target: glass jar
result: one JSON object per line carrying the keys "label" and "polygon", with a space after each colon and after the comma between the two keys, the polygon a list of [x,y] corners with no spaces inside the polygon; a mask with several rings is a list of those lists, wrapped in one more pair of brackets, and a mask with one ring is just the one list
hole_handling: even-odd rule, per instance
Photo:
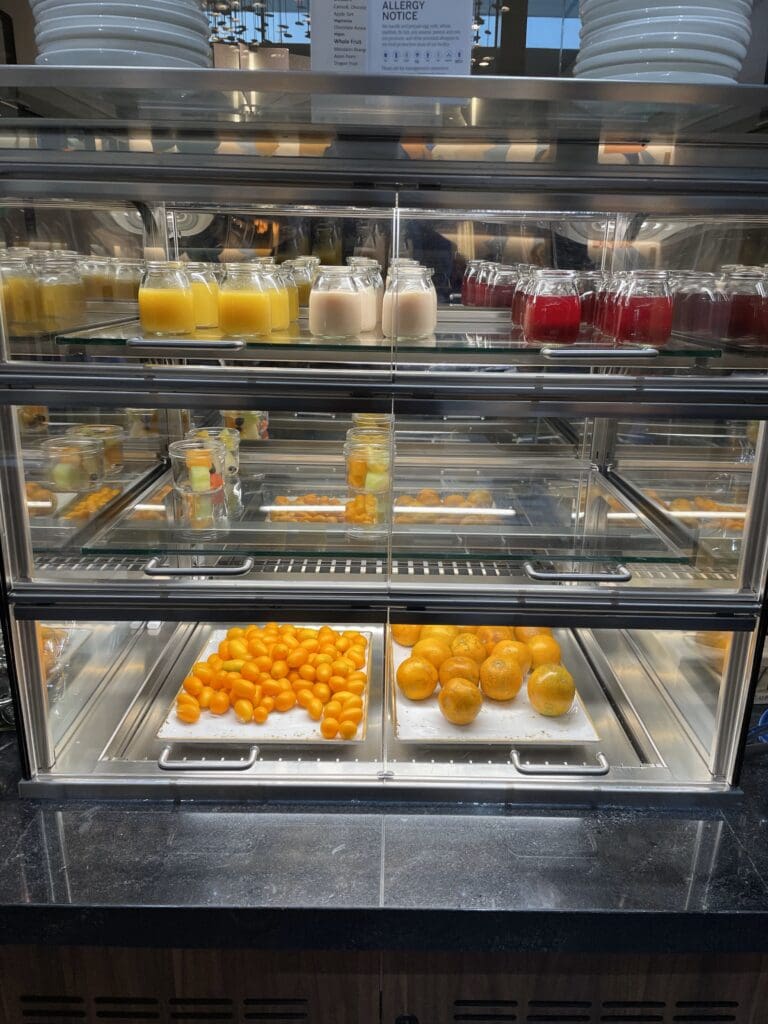
{"label": "glass jar", "polygon": [[436,292],[431,279],[431,271],[421,267],[399,267],[389,275],[382,308],[382,329],[385,336],[390,338],[415,339],[429,338],[434,333],[437,321],[437,303]]}
{"label": "glass jar", "polygon": [[77,493],[93,490],[100,486],[104,478],[104,456],[103,445],[99,440],[76,437],[58,437],[45,440],[41,445],[45,466],[46,478],[51,489],[60,493],[72,492]]}
{"label": "glass jar", "polygon": [[20,430],[23,436],[36,435],[47,433],[49,421],[49,411],[47,407],[43,406],[39,406],[25,405],[18,408],[17,416]]}
{"label": "glass jar", "polygon": [[765,342],[765,319],[768,307],[766,283],[764,275],[757,271],[738,271],[727,276],[725,284],[725,295],[728,307],[728,315],[725,336],[728,340],[738,342],[748,347],[753,347]]}
{"label": "glass jar", "polygon": [[269,293],[275,289],[263,271],[254,264],[242,263],[226,263],[225,274],[219,289],[219,327],[227,337],[246,338],[268,337],[272,329],[272,300]]}
{"label": "glass jar", "polygon": [[156,436],[159,434],[159,410],[151,408],[125,408],[125,423],[127,436],[131,438],[140,438]]}
{"label": "glass jar", "polygon": [[8,332],[10,337],[27,336],[37,332],[40,328],[39,285],[35,275],[25,259],[4,255],[0,261],[0,276],[2,280],[2,298]]}
{"label": "glass jar", "polygon": [[372,493],[383,493],[389,489],[391,481],[390,471],[391,453],[391,440],[389,435],[384,435],[384,440],[366,440],[360,437],[347,439],[343,448],[346,466],[346,480],[349,487],[359,491],[368,491]]}
{"label": "glass jar", "polygon": [[577,340],[581,321],[580,301],[576,288],[575,273],[570,271],[541,269],[535,272],[531,289],[526,301],[523,319],[523,334],[526,342],[571,344]]}
{"label": "glass jar", "polygon": [[533,273],[535,268],[526,264],[520,264],[518,267],[518,276],[512,301],[511,310],[511,322],[513,327],[522,328],[524,314],[528,291],[533,281]]}
{"label": "glass jar", "polygon": [[279,235],[275,253],[275,262],[282,265],[289,261],[296,259],[299,255],[299,251],[297,231],[295,225],[279,224]]}
{"label": "glass jar", "polygon": [[107,258],[91,257],[81,263],[80,268],[86,299],[94,301],[112,301],[114,293],[114,272],[113,267]]}
{"label": "glass jar", "polygon": [[357,337],[362,332],[363,314],[362,292],[352,268],[321,266],[313,283],[309,300],[309,329],[314,336],[333,340]]}
{"label": "glass jar", "polygon": [[80,437],[100,441],[103,447],[105,470],[107,475],[119,474],[124,469],[124,447],[125,431],[117,425],[107,424],[79,424],[68,428],[67,437]]}
{"label": "glass jar", "polygon": [[590,329],[595,327],[596,321],[598,298],[603,281],[603,274],[598,271],[579,271],[576,276],[576,287],[580,302],[580,314],[582,327]]}
{"label": "glass jar", "polygon": [[359,267],[364,267],[368,271],[370,282],[374,290],[376,306],[376,324],[379,325],[381,321],[383,298],[385,287],[380,264],[376,259],[365,257],[350,257],[347,262],[350,266]]}
{"label": "glass jar", "polygon": [[517,272],[515,267],[507,265],[499,265],[495,270],[490,287],[488,299],[488,305],[495,308],[511,309],[517,278]]}
{"label": "glass jar", "polygon": [[358,285],[362,306],[362,332],[370,332],[375,331],[379,321],[379,311],[376,291],[370,270],[364,265],[354,264],[349,267]]}
{"label": "glass jar", "polygon": [[292,275],[294,284],[297,290],[298,304],[299,308],[308,306],[310,290],[314,279],[314,273],[310,264],[305,259],[301,259],[284,263],[281,267],[289,269]]}
{"label": "glass jar", "polygon": [[672,289],[673,309],[673,329],[689,337],[697,339],[710,339],[721,337],[727,326],[729,308],[725,294],[717,286],[715,273],[690,273],[678,278]]}
{"label": "glass jar", "polygon": [[614,274],[608,279],[601,297],[598,298],[598,333],[603,340],[615,341],[617,335],[620,304],[623,292],[626,287],[630,272],[622,271]]}
{"label": "glass jar", "polygon": [[475,306],[475,284],[478,271],[482,261],[477,259],[472,259],[467,262],[461,285],[461,303],[465,306]]}
{"label": "glass jar", "polygon": [[242,441],[260,441],[269,439],[269,413],[264,410],[223,410],[222,415],[226,427],[237,431]]}
{"label": "glass jar", "polygon": [[211,441],[219,442],[223,446],[224,453],[223,474],[225,483],[233,481],[239,475],[239,449],[241,436],[238,430],[228,426],[222,427],[210,427],[192,429],[186,434],[187,439],[199,441],[205,443]]}
{"label": "glass jar", "polygon": [[352,413],[353,429],[372,430],[384,433],[392,432],[394,418],[392,414],[386,413]]}
{"label": "glass jar", "polygon": [[194,303],[190,281],[179,262],[152,261],[147,263],[139,291],[138,298],[140,323],[144,334],[158,337],[193,334],[195,329]]}
{"label": "glass jar", "polygon": [[280,268],[280,275],[287,290],[289,305],[289,313],[290,323],[296,323],[299,318],[299,293],[292,267],[284,263]]}
{"label": "glass jar", "polygon": [[210,264],[202,262],[191,262],[185,265],[184,270],[189,280],[192,293],[195,327],[202,329],[216,328],[218,324],[218,308],[219,286],[214,269]]}
{"label": "glass jar", "polygon": [[114,299],[118,301],[131,302],[137,301],[139,297],[139,291],[143,281],[144,261],[139,259],[127,259],[119,258],[114,269],[113,291]]}
{"label": "glass jar", "polygon": [[43,331],[50,333],[65,330],[70,330],[83,323],[85,315],[85,290],[76,261],[69,257],[61,259],[46,259],[38,276],[38,287],[40,318],[40,325]]}
{"label": "glass jar", "polygon": [[672,328],[672,300],[669,288],[668,275],[665,271],[636,270],[629,272],[625,286],[621,288],[617,299],[616,340],[620,342],[628,342],[659,347],[665,345],[670,336]]}
{"label": "glass jar", "polygon": [[336,225],[331,222],[320,222],[315,226],[313,234],[312,253],[319,261],[321,265],[337,265],[341,263],[342,255],[341,239]]}
{"label": "glass jar", "polygon": [[171,464],[173,486],[178,489],[201,494],[207,494],[223,488],[225,459],[226,455],[224,445],[218,440],[186,439],[170,443],[168,448]]}
{"label": "glass jar", "polygon": [[483,261],[479,267],[475,283],[476,306],[487,306],[488,304],[491,281],[496,269],[497,264],[490,261]]}
{"label": "glass jar", "polygon": [[261,260],[258,264],[258,269],[262,273],[268,289],[267,293],[269,298],[271,311],[271,331],[283,331],[288,329],[291,321],[289,292],[286,279],[281,269],[272,263]]}

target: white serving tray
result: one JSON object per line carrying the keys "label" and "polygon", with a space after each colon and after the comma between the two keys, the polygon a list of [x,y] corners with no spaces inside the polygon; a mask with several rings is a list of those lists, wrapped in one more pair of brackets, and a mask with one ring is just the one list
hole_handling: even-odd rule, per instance
{"label": "white serving tray", "polygon": [[393,709],[393,723],[398,740],[408,742],[483,744],[494,743],[549,745],[567,745],[598,742],[600,738],[578,694],[579,681],[576,673],[574,677],[578,693],[571,708],[564,716],[553,718],[544,716],[535,711],[528,700],[525,681],[514,700],[507,702],[492,701],[484,697],[481,709],[476,719],[467,726],[454,725],[446,720],[439,709],[436,690],[433,696],[424,701],[411,701],[403,695],[396,683],[396,672],[399,665],[411,655],[411,649],[391,641],[393,667],[392,678],[394,696]]}
{"label": "white serving tray", "polygon": [[[364,742],[367,726],[368,694],[371,685],[370,674],[372,635],[364,630],[358,631],[368,639],[366,664],[363,669],[369,677],[368,685],[363,695],[363,717],[357,734],[353,740],[327,740],[320,733],[320,723],[311,719],[304,708],[297,706],[287,712],[272,712],[263,726],[253,722],[242,724],[230,710],[224,715],[214,715],[204,711],[196,723],[187,724],[178,719],[175,712],[176,704],[176,690],[166,717],[157,734],[157,738],[169,742],[205,744],[247,744],[312,742],[323,744],[346,744]],[[227,629],[217,629],[212,632],[204,649],[192,664],[206,660],[226,637]],[[338,626],[339,631],[353,627]],[[311,623],[311,628],[320,628]]]}

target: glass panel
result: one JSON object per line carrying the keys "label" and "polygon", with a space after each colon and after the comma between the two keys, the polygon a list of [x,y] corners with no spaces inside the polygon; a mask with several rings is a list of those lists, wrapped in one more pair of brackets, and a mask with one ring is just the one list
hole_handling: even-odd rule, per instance
{"label": "glass panel", "polygon": [[388,666],[391,705],[386,750],[387,768],[397,778],[429,783],[443,777],[480,784],[506,780],[513,771],[531,779],[548,772],[584,782],[592,778],[639,779],[662,786],[710,780],[717,739],[716,720],[727,677],[729,687],[745,686],[748,638],[728,632],[495,625],[467,625],[456,621],[419,625],[392,624],[389,631]]}
{"label": "glass panel", "polygon": [[[458,612],[454,621],[412,625],[301,618],[270,622],[246,619],[182,621],[16,621],[25,708],[39,706],[38,769],[47,779],[63,776],[115,783],[200,777],[261,785],[370,784],[385,777],[392,786],[450,786],[455,796],[476,798],[477,788],[528,784],[565,786],[704,787],[733,771],[716,726],[726,694],[736,707],[747,688],[754,641],[750,633],[621,628],[462,623]],[[41,700],[35,696],[33,679],[40,679]]]}
{"label": "glass panel", "polygon": [[[18,460],[25,477],[17,530],[9,522],[7,536],[19,536],[9,560],[21,577],[79,580],[94,577],[144,580],[148,575],[196,570],[225,584],[228,572],[280,580],[356,580],[381,591],[478,587],[492,595],[511,585],[536,590],[574,585],[758,592],[763,583],[764,542],[752,534],[764,493],[753,467],[763,467],[760,426],[754,422],[535,418],[511,419],[457,415],[438,417],[361,412],[344,414],[204,407],[188,410],[146,408],[80,410],[21,405],[8,414],[19,438]],[[33,565],[23,564],[26,530],[31,540]],[[16,493],[13,473],[5,480],[8,494]]]}
{"label": "glass panel", "polygon": [[34,634],[44,684],[46,728],[50,738],[51,767],[54,772],[91,772],[118,775],[126,771],[156,770],[163,755],[169,761],[210,759],[214,768],[241,770],[252,753],[257,772],[276,781],[302,773],[301,760],[310,760],[319,777],[349,779],[375,775],[380,759],[382,736],[383,630],[379,624],[317,621],[251,623],[64,621],[19,624],[19,629]]}

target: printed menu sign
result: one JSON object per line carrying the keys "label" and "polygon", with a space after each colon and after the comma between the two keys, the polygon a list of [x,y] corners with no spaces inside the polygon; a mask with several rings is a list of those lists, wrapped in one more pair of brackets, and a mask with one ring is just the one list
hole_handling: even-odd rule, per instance
{"label": "printed menu sign", "polygon": [[472,0],[311,0],[312,36],[311,59],[313,70],[358,73],[398,73],[444,75],[469,74],[472,39]]}
{"label": "printed menu sign", "polygon": [[369,44],[368,71],[372,73],[395,73],[447,75],[469,74],[472,38],[472,0],[373,0],[369,5]]}

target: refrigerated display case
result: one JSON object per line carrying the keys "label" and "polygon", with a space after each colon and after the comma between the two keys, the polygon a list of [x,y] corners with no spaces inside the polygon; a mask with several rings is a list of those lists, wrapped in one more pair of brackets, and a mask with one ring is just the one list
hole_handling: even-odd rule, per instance
{"label": "refrigerated display case", "polygon": [[[4,304],[0,424],[6,625],[28,794],[221,795],[261,792],[343,797],[573,800],[713,797],[733,791],[763,645],[767,558],[768,295],[760,265],[768,262],[768,152],[760,133],[768,90],[751,87],[684,87],[675,98],[660,86],[568,81],[373,79],[294,74],[96,71],[0,68]],[[313,336],[303,294],[288,326],[226,333],[210,326],[167,331],[143,318],[134,287],[141,260],[153,262],[144,288],[185,290],[189,263],[214,265],[194,280],[222,290],[221,271],[267,297],[294,266],[311,267],[313,252],[342,300]],[[473,306],[461,281],[471,259],[516,280],[515,292],[487,292],[507,304],[534,279],[530,302],[579,303],[601,283],[635,319],[633,341],[585,314],[567,339],[546,310],[548,336],[514,323],[510,305]],[[709,318],[707,331],[678,316],[668,338],[636,326],[702,294],[719,311],[752,279],[753,334],[735,337],[728,318]],[[338,269],[354,258],[376,262],[388,282],[389,326],[348,334],[349,306],[375,279]]]}

